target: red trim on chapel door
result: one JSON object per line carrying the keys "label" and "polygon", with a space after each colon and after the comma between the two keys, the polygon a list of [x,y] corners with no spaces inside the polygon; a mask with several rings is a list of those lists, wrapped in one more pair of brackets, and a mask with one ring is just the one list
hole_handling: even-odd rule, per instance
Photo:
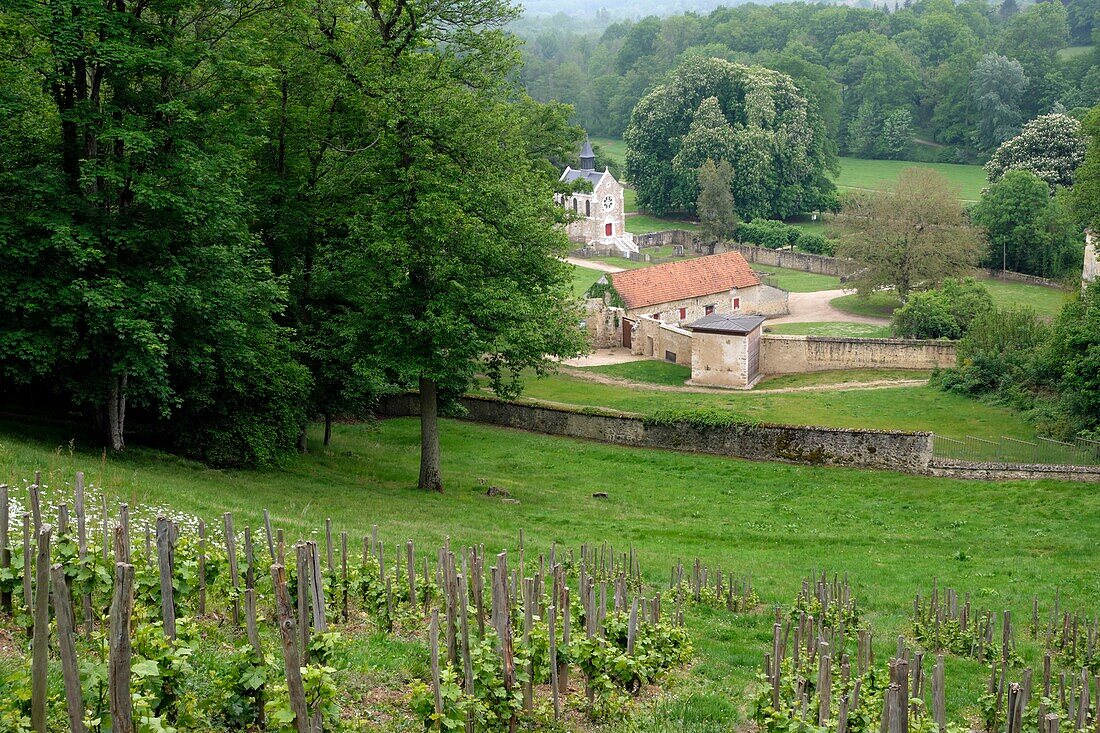
{"label": "red trim on chapel door", "polygon": [[605,223],[605,236],[612,236],[613,232],[613,227],[612,223]]}

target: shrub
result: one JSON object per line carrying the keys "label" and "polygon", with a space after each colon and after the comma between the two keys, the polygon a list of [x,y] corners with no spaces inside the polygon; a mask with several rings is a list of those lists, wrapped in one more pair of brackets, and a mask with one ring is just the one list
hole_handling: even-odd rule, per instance
{"label": "shrub", "polygon": [[801,233],[798,228],[788,225],[780,220],[757,220],[742,223],[737,230],[737,234],[739,241],[750,243],[771,249],[776,249],[792,245]]}
{"label": "shrub", "polygon": [[823,235],[817,233],[807,232],[802,232],[795,241],[796,248],[804,252],[821,255],[832,256],[835,251],[835,241],[829,239]]}
{"label": "shrub", "polygon": [[892,326],[895,335],[910,338],[934,339],[938,338],[959,339],[966,333],[974,319],[980,315],[993,311],[994,307],[991,296],[985,288],[972,278],[966,278],[961,282],[948,277],[938,289],[914,293],[904,306],[894,312]]}

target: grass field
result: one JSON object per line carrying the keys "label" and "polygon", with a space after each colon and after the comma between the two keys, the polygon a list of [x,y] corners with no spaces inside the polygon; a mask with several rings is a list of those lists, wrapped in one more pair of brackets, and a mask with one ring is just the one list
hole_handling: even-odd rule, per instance
{"label": "grass field", "polygon": [[701,228],[697,223],[683,220],[663,218],[638,213],[625,217],[625,227],[628,232],[634,234],[642,234],[661,231],[676,230],[697,231]]}
{"label": "grass field", "polygon": [[1057,55],[1060,60],[1069,60],[1074,58],[1092,53],[1096,46],[1088,45],[1084,45],[1082,46],[1072,46],[1061,49],[1057,52]]}
{"label": "grass field", "polygon": [[766,377],[757,385],[756,390],[763,390],[787,388],[798,388],[825,385],[856,384],[884,380],[902,380],[925,379],[929,376],[930,372],[918,370],[892,369],[859,369],[857,370],[835,370],[798,374],[777,375]]}
{"label": "grass field", "polygon": [[574,265],[573,273],[572,288],[574,295],[581,298],[584,294],[604,273],[594,269]]}
{"label": "grass field", "polygon": [[1034,439],[1034,430],[1021,415],[1006,408],[990,405],[925,386],[860,390],[774,394],[716,390],[703,393],[658,391],[625,386],[598,384],[564,374],[556,374],[540,379],[527,380],[524,396],[539,400],[576,406],[598,406],[645,414],[661,409],[711,409],[727,411],[746,420],[833,427],[931,431],[951,437],[970,435],[980,437],[1005,435],[1012,438]]}
{"label": "grass field", "polygon": [[678,364],[650,359],[637,361],[585,368],[589,371],[631,381],[676,386],[681,385],[690,378],[690,367]]}
{"label": "grass field", "polygon": [[782,335],[803,335],[860,338],[889,338],[891,334],[889,326],[880,326],[872,324],[839,322],[804,322],[800,323],[785,323],[772,326],[765,326],[766,332]]}
{"label": "grass field", "polygon": [[986,175],[981,166],[938,163],[919,163],[907,161],[871,160],[844,157],[840,159],[841,171],[835,182],[838,187],[867,190],[886,191],[892,190],[899,174],[907,168],[915,167],[935,170],[946,178],[953,185],[960,189],[960,199],[967,201],[976,201],[980,198],[981,190],[987,183]]}
{"label": "grass field", "polygon": [[[415,419],[395,419],[376,425],[336,425],[332,449],[322,449],[313,430],[309,455],[293,459],[283,468],[251,472],[210,470],[182,460],[131,447],[125,457],[101,459],[97,451],[67,450],[68,434],[37,430],[33,439],[11,424],[0,428],[0,461],[11,484],[42,470],[48,485],[69,480],[77,469],[121,501],[171,506],[216,522],[221,513],[232,510],[239,525],[258,526],[264,507],[291,538],[333,519],[335,528],[361,538],[376,523],[390,548],[410,538],[420,547],[484,543],[488,551],[516,550],[522,529],[529,557],[551,546],[577,548],[583,542],[635,548],[648,581],[666,584],[670,564],[696,558],[727,573],[750,576],[763,604],[759,613],[736,614],[691,607],[685,613],[697,663],[673,679],[665,699],[640,706],[635,716],[619,715],[600,730],[706,733],[745,729],[758,668],[771,638],[773,604],[791,604],[803,577],[816,569],[848,574],[867,623],[873,627],[877,658],[887,659],[899,633],[906,631],[915,593],[928,594],[932,581],[972,595],[975,605],[1012,610],[1019,623],[1019,652],[1030,666],[1042,662],[1024,630],[1033,593],[1047,615],[1057,589],[1063,609],[1090,612],[1100,600],[1094,550],[1100,540],[1100,493],[1061,482],[968,482],[868,471],[762,463],[604,445],[445,420],[440,427],[445,494],[416,492],[419,429]],[[411,731],[417,727],[400,714],[409,682],[426,671],[427,653],[422,639],[375,636],[355,649],[357,683],[372,692],[356,702],[356,715],[371,718],[368,730]],[[976,662],[947,656],[948,715],[959,721],[976,713],[970,704],[983,692],[988,670]],[[507,505],[484,496],[486,484],[506,488],[517,501]]]}
{"label": "grass field", "polygon": [[626,144],[622,139],[616,138],[590,137],[591,143],[599,147],[608,154],[621,166],[625,166],[626,160]]}
{"label": "grass field", "polygon": [[[1017,309],[1025,307],[1031,308],[1040,316],[1049,320],[1057,316],[1070,294],[1066,291],[1031,284],[1006,282],[989,278],[980,278],[980,282],[989,292],[995,305],[1002,309]],[[830,301],[833,306],[845,312],[856,315],[889,318],[900,303],[894,296],[888,293],[876,293],[865,300],[854,294],[844,295]]]}
{"label": "grass field", "polygon": [[840,278],[833,276],[823,275],[785,268],[778,267],[757,263],[750,263],[751,268],[757,271],[770,273],[776,276],[776,285],[791,292],[814,292],[837,289],[841,287]]}

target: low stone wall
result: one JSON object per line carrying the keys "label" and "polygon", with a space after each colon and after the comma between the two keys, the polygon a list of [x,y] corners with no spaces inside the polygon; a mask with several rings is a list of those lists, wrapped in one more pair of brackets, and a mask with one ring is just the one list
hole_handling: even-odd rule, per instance
{"label": "low stone wall", "polygon": [[844,259],[789,250],[778,250],[734,242],[728,242],[724,244],[727,251],[739,251],[749,263],[756,263],[820,274],[842,277],[850,276],[857,268],[856,263]]}
{"label": "low stone wall", "polygon": [[656,232],[634,235],[634,240],[639,249],[673,245],[682,245],[689,249],[693,245],[695,233],[685,230],[668,230],[666,231]]}
{"label": "low stone wall", "polygon": [[780,374],[863,368],[926,369],[953,367],[956,362],[956,343],[948,341],[935,341],[892,339],[868,339],[764,334],[761,346],[761,372],[765,374]]}
{"label": "low stone wall", "polygon": [[[920,473],[927,472],[932,456],[932,434],[758,424],[735,425],[726,427],[703,427],[687,422],[652,424],[635,415],[572,410],[509,402],[483,397],[465,397],[459,401],[467,412],[466,419],[482,423],[634,447],[658,448],[759,460],[781,461],[820,465],[837,465],[894,469]],[[417,395],[398,395],[382,401],[377,413],[386,416],[414,416],[420,413]]]}
{"label": "low stone wall", "polygon": [[1004,271],[997,269],[989,269],[988,273],[991,278],[1008,282],[1015,282],[1036,285],[1061,290],[1065,289],[1062,284],[1054,280],[1028,274],[1009,271]]}
{"label": "low stone wall", "polygon": [[[642,316],[637,319],[636,326],[632,336],[632,353],[672,362],[690,367],[692,361],[692,333],[671,324],[665,324],[649,316]],[[674,360],[666,358],[668,353],[675,354]]]}
{"label": "low stone wall", "polygon": [[606,305],[601,299],[587,299],[584,306],[585,310],[584,324],[588,335],[588,344],[594,349],[621,347],[622,343],[622,320],[626,311],[620,308]]}
{"label": "low stone wall", "polygon": [[950,460],[934,459],[927,470],[931,475],[954,478],[992,480],[1043,480],[1043,479],[1100,483],[1100,466],[1087,466],[967,462]]}

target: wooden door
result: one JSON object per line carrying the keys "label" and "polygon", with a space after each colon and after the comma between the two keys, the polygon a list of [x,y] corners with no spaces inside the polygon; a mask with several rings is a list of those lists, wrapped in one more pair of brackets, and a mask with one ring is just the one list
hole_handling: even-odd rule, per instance
{"label": "wooden door", "polygon": [[633,322],[624,318],[622,321],[622,345],[626,348],[632,348],[632,332]]}
{"label": "wooden door", "polygon": [[605,235],[609,237],[613,235],[613,227],[612,223],[605,223]]}

